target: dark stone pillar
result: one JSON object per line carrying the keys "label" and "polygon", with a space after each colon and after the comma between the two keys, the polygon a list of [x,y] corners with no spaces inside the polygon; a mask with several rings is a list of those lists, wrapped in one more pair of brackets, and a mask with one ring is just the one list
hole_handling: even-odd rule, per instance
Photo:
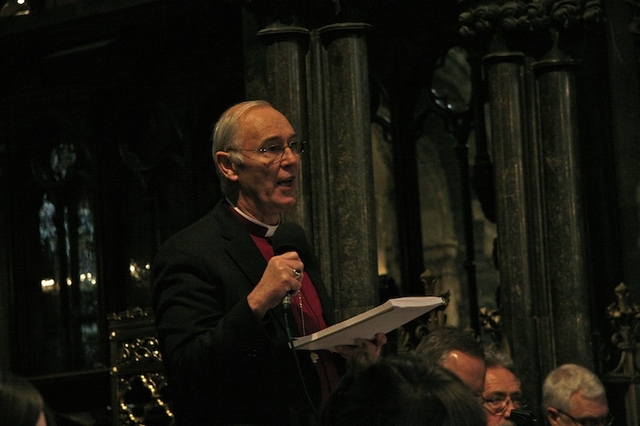
{"label": "dark stone pillar", "polygon": [[[301,138],[309,141],[308,152],[303,155],[303,173],[298,206],[284,218],[299,223],[307,230],[320,260],[324,280],[334,298],[338,319],[349,317],[378,304],[378,293],[374,197],[373,190],[368,70],[366,35],[369,25],[361,23],[325,24],[340,19],[333,13],[333,3],[327,2],[325,6],[332,6],[320,19],[309,19],[301,8],[265,1],[245,10],[245,60],[248,98],[265,98],[289,118]],[[311,22],[323,21],[325,25],[317,29]]]}
{"label": "dark stone pillar", "polygon": [[[309,49],[309,29],[297,26],[289,26],[275,25],[261,30],[257,33],[259,40],[265,47],[266,83],[266,98],[279,110],[286,115],[298,133],[300,140],[308,140],[306,73],[306,56]],[[300,177],[298,202],[294,210],[286,213],[285,220],[299,223],[310,233],[309,237],[312,238],[311,209],[310,169],[306,164],[307,155],[302,154],[303,162],[302,173]]]}
{"label": "dark stone pillar", "polygon": [[528,123],[531,117],[526,88],[525,55],[521,52],[501,51],[487,55],[484,59],[489,98],[491,125],[491,141],[495,175],[498,266],[500,277],[500,287],[502,323],[506,338],[504,342],[519,368],[524,391],[528,395],[536,395],[539,382],[537,367],[535,332],[536,325],[532,311],[532,259],[530,255],[531,240],[529,220],[532,204],[528,202],[527,148],[530,137]]}
{"label": "dark stone pillar", "polygon": [[580,145],[591,141],[588,135],[579,135],[579,104],[577,97],[579,93],[577,61],[583,53],[587,32],[600,26],[602,12],[599,0],[585,3],[559,1],[540,6],[539,15],[531,22],[539,27],[539,35],[548,39],[548,49],[538,52],[541,59],[534,64],[537,111],[537,143],[541,192],[542,220],[536,233],[543,236],[540,247],[545,270],[544,291],[536,294],[539,311],[547,311],[551,314],[554,358],[557,365],[568,362],[579,363],[597,372],[595,359],[592,309],[596,307],[592,291],[593,285],[589,271],[596,259],[588,260],[586,218],[584,212],[584,188],[581,182],[581,162]]}
{"label": "dark stone pillar", "polygon": [[[485,72],[485,82],[487,86],[490,118],[487,130],[491,148],[494,174],[498,264],[500,280],[499,307],[501,314],[500,328],[503,348],[512,356],[517,367],[524,392],[534,406],[538,406],[538,395],[541,384],[540,373],[539,329],[541,319],[535,311],[534,287],[544,280],[540,263],[540,250],[536,246],[537,236],[535,218],[540,218],[538,203],[537,167],[532,150],[535,139],[533,98],[529,60],[521,43],[527,40],[518,24],[527,21],[520,18],[526,11],[511,7],[516,5],[495,1],[471,1],[460,3],[469,7],[461,13],[461,32],[471,49],[479,56],[485,53],[482,62]],[[476,120],[483,120],[484,116],[476,114]],[[547,354],[553,351],[549,348],[544,348]]]}
{"label": "dark stone pillar", "polygon": [[536,398],[543,376],[558,364],[570,361],[594,368],[588,295],[589,287],[585,250],[584,218],[582,214],[578,144],[578,128],[576,95],[578,91],[572,59],[575,51],[566,52],[583,42],[583,34],[575,28],[594,19],[599,5],[598,1],[584,4],[574,1],[520,3],[497,1],[462,1],[468,8],[461,15],[461,31],[475,48],[483,48],[488,53],[484,58],[491,116],[490,133],[495,175],[502,324],[509,350],[520,371],[525,393]]}
{"label": "dark stone pillar", "polygon": [[549,59],[535,64],[539,102],[540,150],[545,224],[544,233],[544,244],[555,340],[556,363],[576,362],[593,370],[594,364],[588,294],[587,266],[585,252],[585,233],[581,191],[578,144],[579,144],[574,63],[571,59]]}
{"label": "dark stone pillar", "polygon": [[329,209],[334,298],[340,314],[346,318],[378,303],[375,219],[375,208],[373,188],[368,69],[366,33],[370,26],[360,23],[342,23],[321,27],[319,33],[325,52],[323,56],[323,79],[327,94],[326,103],[327,138],[326,145],[330,203]]}
{"label": "dark stone pillar", "polygon": [[[263,99],[268,101],[287,117],[297,132],[300,140],[305,140],[312,144],[308,132],[309,128],[307,106],[307,61],[309,53],[311,31],[306,27],[304,11],[299,7],[275,1],[264,0],[255,2],[243,8],[244,58],[245,91],[247,99]],[[313,241],[312,211],[311,197],[309,155],[303,153],[298,201],[294,209],[285,214],[284,220],[299,223],[307,232],[309,238]]]}

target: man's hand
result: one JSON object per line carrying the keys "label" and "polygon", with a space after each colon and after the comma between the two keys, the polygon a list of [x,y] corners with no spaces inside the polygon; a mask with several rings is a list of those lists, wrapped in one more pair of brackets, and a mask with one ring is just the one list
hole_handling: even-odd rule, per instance
{"label": "man's hand", "polygon": [[287,293],[294,294],[300,290],[304,266],[297,252],[291,251],[278,256],[273,256],[269,261],[261,279],[251,292],[247,297],[248,304],[258,319],[262,319],[268,310],[280,304]]}
{"label": "man's hand", "polygon": [[362,339],[356,339],[356,345],[341,345],[334,348],[336,352],[343,356],[349,362],[363,365],[368,364],[376,360],[380,357],[382,348],[387,342],[387,336],[383,333],[377,333],[373,340]]}

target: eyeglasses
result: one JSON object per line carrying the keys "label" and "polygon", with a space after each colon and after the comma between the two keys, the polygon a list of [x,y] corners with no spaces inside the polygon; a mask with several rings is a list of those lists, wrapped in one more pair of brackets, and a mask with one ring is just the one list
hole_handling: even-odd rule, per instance
{"label": "eyeglasses", "polygon": [[585,426],[610,426],[613,424],[614,418],[609,415],[602,417],[598,418],[594,417],[576,418],[565,412],[557,408],[556,409],[560,414],[564,415],[570,419],[574,423],[578,425]]}
{"label": "eyeglasses", "polygon": [[517,409],[526,408],[527,402],[521,395],[517,394],[513,394],[511,395],[497,395],[487,398],[482,397],[482,403],[485,409],[494,415],[502,414],[507,407],[510,400],[516,410]]}
{"label": "eyeglasses", "polygon": [[293,154],[298,155],[305,152],[306,141],[291,141],[283,145],[276,144],[256,149],[251,149],[229,148],[225,151],[248,152],[255,152],[270,162],[275,162],[280,161],[284,154],[286,147],[290,148]]}

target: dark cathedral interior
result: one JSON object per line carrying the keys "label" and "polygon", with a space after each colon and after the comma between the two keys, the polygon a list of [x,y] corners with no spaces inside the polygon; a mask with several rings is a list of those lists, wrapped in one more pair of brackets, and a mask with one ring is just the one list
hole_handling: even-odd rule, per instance
{"label": "dark cathedral interior", "polygon": [[247,99],[265,99],[285,114],[309,146],[303,158],[299,203],[284,219],[303,225],[317,255],[339,319],[346,319],[395,296],[442,295],[448,303],[438,314],[418,319],[389,334],[388,352],[410,352],[431,328],[445,323],[467,329],[485,343],[498,345],[513,357],[532,411],[537,412],[544,375],[562,363],[578,363],[594,371],[605,385],[615,425],[640,425],[640,2],[634,0],[196,0],[2,0],[0,18],[0,368],[30,379],[54,411],[70,425],[171,425],[170,397],[155,346],[151,303],[153,258],[163,241],[210,211],[221,195],[211,155],[211,126],[228,106]]}

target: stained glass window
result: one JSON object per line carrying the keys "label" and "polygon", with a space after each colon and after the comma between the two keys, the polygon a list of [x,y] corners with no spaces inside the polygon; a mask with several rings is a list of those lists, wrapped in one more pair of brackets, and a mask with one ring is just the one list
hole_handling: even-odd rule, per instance
{"label": "stained glass window", "polygon": [[64,182],[64,186],[52,186],[44,192],[39,213],[39,230],[41,254],[41,268],[40,285],[41,293],[40,306],[42,337],[42,353],[36,355],[41,375],[69,369],[91,368],[98,362],[100,343],[98,319],[99,315],[98,266],[96,249],[94,217],[90,201],[81,181],[66,182],[76,158],[73,146],[61,144],[51,151],[49,167],[53,181]]}

